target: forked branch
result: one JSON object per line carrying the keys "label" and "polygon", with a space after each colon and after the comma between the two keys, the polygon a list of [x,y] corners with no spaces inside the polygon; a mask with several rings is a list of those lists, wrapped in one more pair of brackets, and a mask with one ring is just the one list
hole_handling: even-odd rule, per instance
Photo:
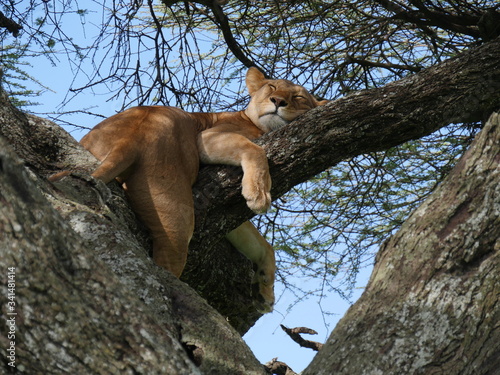
{"label": "forked branch", "polygon": [[318,351],[323,347],[323,344],[318,342],[313,341],[304,339],[300,334],[312,334],[314,335],[318,333],[313,330],[306,327],[287,328],[286,326],[280,325],[283,330],[288,334],[290,338],[297,343],[302,347],[309,348]]}

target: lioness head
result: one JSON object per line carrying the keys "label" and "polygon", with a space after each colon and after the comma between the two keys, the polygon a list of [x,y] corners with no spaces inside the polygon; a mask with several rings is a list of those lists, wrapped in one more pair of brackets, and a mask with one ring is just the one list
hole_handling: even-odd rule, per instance
{"label": "lioness head", "polygon": [[304,87],[295,84],[287,80],[269,80],[256,68],[253,67],[248,70],[246,77],[246,83],[251,99],[245,113],[257,127],[266,132],[276,129],[287,124],[305,112],[320,105],[326,104],[327,101],[317,101]]}

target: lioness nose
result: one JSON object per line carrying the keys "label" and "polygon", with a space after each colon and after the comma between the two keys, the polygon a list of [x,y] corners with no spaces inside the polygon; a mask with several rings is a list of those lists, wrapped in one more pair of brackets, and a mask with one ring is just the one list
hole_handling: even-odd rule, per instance
{"label": "lioness nose", "polygon": [[271,102],[272,102],[275,104],[276,108],[280,107],[284,107],[288,104],[284,98],[278,97],[276,96],[272,96],[274,97],[270,97]]}

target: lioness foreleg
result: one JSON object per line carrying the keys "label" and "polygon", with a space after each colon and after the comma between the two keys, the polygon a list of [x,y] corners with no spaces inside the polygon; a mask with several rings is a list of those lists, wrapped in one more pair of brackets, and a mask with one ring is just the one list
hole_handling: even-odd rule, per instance
{"label": "lioness foreleg", "polygon": [[246,199],[248,207],[257,213],[263,213],[267,211],[271,204],[271,197],[270,193],[271,181],[267,159],[265,152],[261,147],[253,143],[249,139],[242,135],[231,132],[219,132],[213,128],[200,133],[198,137],[198,147],[201,161],[208,164],[225,164],[241,166],[244,174],[242,182],[242,194]]}

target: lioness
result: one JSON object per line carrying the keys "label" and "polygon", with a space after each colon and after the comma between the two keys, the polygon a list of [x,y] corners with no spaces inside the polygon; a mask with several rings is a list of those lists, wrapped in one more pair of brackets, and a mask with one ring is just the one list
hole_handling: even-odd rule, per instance
{"label": "lioness", "polygon": [[[271,203],[270,189],[271,183],[266,155],[263,149],[251,141],[266,132],[276,129],[290,122],[308,110],[325,103],[318,101],[302,87],[286,80],[269,80],[256,68],[250,68],[246,75],[246,83],[251,99],[247,109],[239,112],[209,113],[189,113],[177,108],[157,106],[136,107],[117,114],[101,122],[81,140],[81,144],[102,162],[91,175],[107,183],[116,178],[124,187],[134,210],[150,231],[153,239],[153,257],[155,262],[179,277],[185,266],[189,244],[194,228],[194,212],[191,188],[196,179],[200,160],[204,163],[237,165],[243,167],[242,193],[249,207],[258,214],[267,211]],[[272,310],[274,299],[273,287],[275,268],[274,250],[250,223],[246,222],[226,236],[234,246],[257,265],[253,283],[259,294],[259,310],[266,312]]]}

